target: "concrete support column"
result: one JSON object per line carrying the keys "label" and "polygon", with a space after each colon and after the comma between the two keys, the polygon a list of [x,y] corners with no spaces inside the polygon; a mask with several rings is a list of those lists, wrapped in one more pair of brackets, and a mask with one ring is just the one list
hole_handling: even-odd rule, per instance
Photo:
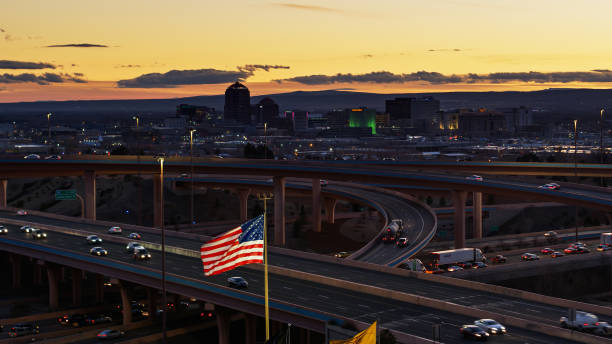
{"label": "concrete support column", "polygon": [[52,310],[56,310],[59,305],[59,288],[60,270],[59,266],[50,263],[46,263],[47,267],[47,273],[49,288],[48,286],[49,292],[49,308]]}
{"label": "concrete support column", "polygon": [[85,194],[85,218],[93,220],[96,220],[96,175],[95,171],[85,171],[83,175],[84,186]]}
{"label": "concrete support column", "polygon": [[35,286],[39,286],[42,285],[42,280],[43,282],[42,275],[42,266],[38,263],[42,263],[42,261],[36,261],[34,265],[33,266],[33,283]]}
{"label": "concrete support column", "polygon": [[337,201],[335,198],[324,197],[324,203],[325,211],[327,219],[327,223],[332,224],[334,224],[335,220],[335,208]]}
{"label": "concrete support column", "polygon": [[249,314],[245,314],[245,344],[255,344],[256,342],[256,331],[257,317],[254,315]]}
{"label": "concrete support column", "polygon": [[132,321],[132,314],[131,303],[130,303],[127,291],[127,287],[125,286],[125,282],[121,281],[120,284],[120,293],[122,301],[122,309],[123,321],[123,325],[127,325],[131,323]]}
{"label": "concrete support column", "polygon": [[248,215],[248,198],[250,194],[251,190],[250,188],[241,188],[243,189],[238,189],[238,193],[240,206],[240,221],[243,222],[247,221]]}
{"label": "concrete support column", "polygon": [[72,301],[73,305],[78,306],[82,305],[82,279],[83,273],[81,270],[72,268]]}
{"label": "concrete support column", "polygon": [[473,213],[472,211],[473,219],[473,238],[477,239],[481,239],[483,237],[482,216],[482,192],[473,192]]}
{"label": "concrete support column", "polygon": [[16,290],[21,288],[21,283],[22,277],[21,279],[22,265],[22,257],[18,255],[13,254],[9,254],[9,259],[11,263],[12,273],[12,288]]}
{"label": "concrete support column", "polygon": [[7,206],[7,188],[8,180],[4,179],[1,179],[0,182],[0,208],[6,208]]}
{"label": "concrete support column", "polygon": [[157,290],[153,288],[147,288],[147,310],[151,318],[155,314],[156,310],[157,302]]}
{"label": "concrete support column", "polygon": [[452,190],[452,198],[454,209],[454,227],[455,249],[461,248],[465,248],[465,204],[467,195],[467,191],[456,190]]}
{"label": "concrete support column", "polygon": [[153,227],[161,228],[163,224],[163,192],[161,182],[161,175],[157,174],[153,176],[153,202],[154,222]]}
{"label": "concrete support column", "polygon": [[101,275],[96,275],[95,278],[95,300],[96,304],[100,304],[104,302],[104,277]]}
{"label": "concrete support column", "polygon": [[284,246],[286,241],[285,228],[285,177],[274,176],[273,180],[274,186],[274,244],[278,246]]}
{"label": "concrete support column", "polygon": [[320,179],[313,179],[312,182],[312,227],[314,232],[321,232],[321,186]]}
{"label": "concrete support column", "polygon": [[228,311],[224,309],[218,308],[216,306],[216,319],[217,323],[218,331],[219,344],[230,344],[230,316]]}

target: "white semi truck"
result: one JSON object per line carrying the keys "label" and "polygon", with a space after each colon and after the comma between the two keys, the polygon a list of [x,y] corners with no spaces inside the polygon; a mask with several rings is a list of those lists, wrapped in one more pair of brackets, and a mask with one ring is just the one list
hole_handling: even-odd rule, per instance
{"label": "white semi truck", "polygon": [[442,267],[450,266],[458,263],[465,262],[486,262],[486,256],[482,254],[481,250],[477,248],[462,248],[460,249],[455,249],[442,251],[432,252],[432,267],[435,269]]}

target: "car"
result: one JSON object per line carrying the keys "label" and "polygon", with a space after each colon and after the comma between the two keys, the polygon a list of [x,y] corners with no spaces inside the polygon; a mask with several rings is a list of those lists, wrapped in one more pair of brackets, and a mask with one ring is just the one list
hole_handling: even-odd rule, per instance
{"label": "car", "polygon": [[539,260],[539,256],[535,255],[537,254],[529,253],[523,253],[525,254],[521,255],[521,260],[527,261],[538,260]]}
{"label": "car", "polygon": [[106,256],[108,255],[108,251],[99,246],[98,246],[91,248],[90,251],[89,251],[91,255],[102,256]]}
{"label": "car", "polygon": [[566,248],[562,251],[566,254],[573,254],[577,253],[577,248],[573,247],[570,247]]}
{"label": "car", "polygon": [[190,174],[186,173],[181,173],[180,176],[182,178],[189,178],[190,176]]}
{"label": "car", "polygon": [[344,251],[340,252],[339,252],[335,254],[334,255],[335,258],[345,258],[349,256],[349,253]]}
{"label": "car", "polygon": [[25,225],[20,227],[20,231],[24,233],[30,233],[34,228],[28,225]]}
{"label": "car", "polygon": [[610,250],[611,248],[609,244],[601,244],[597,246],[596,250],[601,252],[604,251]]}
{"label": "car", "polygon": [[25,210],[22,209],[18,210],[16,214],[20,216],[24,216],[28,214],[29,213]]}
{"label": "car", "polygon": [[90,235],[86,237],[86,240],[88,244],[100,244],[104,241],[96,235]]}
{"label": "car", "polygon": [[540,251],[540,253],[546,255],[550,254],[555,251],[551,248],[542,248]]}
{"label": "car", "polygon": [[134,249],[133,258],[137,260],[150,260],[152,256],[151,255],[144,247],[138,247]]}
{"label": "car", "polygon": [[397,247],[401,247],[400,248],[408,246],[409,242],[407,238],[405,237],[401,237],[403,238],[399,238],[397,242]]}
{"label": "car", "polygon": [[129,239],[137,240],[141,240],[142,239],[142,235],[138,233],[134,232],[132,234],[131,232],[128,236]]}
{"label": "car", "polygon": [[582,331],[593,331],[597,328],[596,324],[600,321],[597,316],[591,313],[575,310],[575,320],[573,321],[564,316],[560,318],[560,323],[561,327],[566,328],[574,329]]}
{"label": "car", "polygon": [[24,156],[24,159],[40,159],[40,155],[36,154],[31,154]]}
{"label": "car", "polygon": [[590,252],[590,250],[586,247],[577,247],[576,249],[576,253],[579,254],[591,253]]}
{"label": "car", "polygon": [[464,269],[468,269],[472,268],[472,265],[474,265],[470,262],[460,262],[456,264],[458,266]]}
{"label": "car", "polygon": [[570,243],[570,247],[576,248],[581,247],[586,247],[588,246],[584,243],[580,242],[576,242],[571,244]]}
{"label": "car", "polygon": [[60,160],[62,159],[60,155],[50,155],[45,157],[45,160]]}
{"label": "car", "polygon": [[546,184],[538,186],[538,189],[554,190],[558,190],[560,189],[560,185],[556,183],[549,183],[547,184]]}
{"label": "car", "polygon": [[612,335],[612,325],[606,322],[598,322],[595,324],[597,327],[593,332],[593,333],[601,336],[607,336],[605,337]]}
{"label": "car", "polygon": [[507,333],[507,328],[496,321],[492,319],[480,319],[475,321],[474,320],[474,324],[483,330],[492,335],[502,335]]}
{"label": "car", "polygon": [[501,255],[496,255],[493,259],[492,257],[492,262],[498,264],[502,263],[506,263],[507,259],[505,256]]}
{"label": "car", "polygon": [[0,225],[0,234],[8,234],[8,230],[4,225]]}
{"label": "car", "polygon": [[19,323],[11,327],[8,333],[8,336],[12,338],[25,335],[36,334],[40,333],[40,330],[38,325],[33,323]]}
{"label": "car", "polygon": [[30,233],[33,239],[43,239],[47,238],[47,234],[43,231],[39,229],[35,228],[33,228]]}
{"label": "car", "polygon": [[111,323],[113,322],[113,318],[109,316],[105,315],[95,315],[91,316],[87,316],[84,321],[89,325],[94,325],[106,323]]}
{"label": "car", "polygon": [[129,253],[132,253],[136,249],[144,248],[141,243],[135,242],[129,242],[126,247],[126,251]]}
{"label": "car", "polygon": [[563,252],[557,251],[553,251],[555,252],[551,253],[551,257],[554,258],[563,257],[565,254]]}
{"label": "car", "polygon": [[483,262],[477,262],[473,263],[473,264],[471,268],[474,269],[479,269],[488,267],[488,265]]}
{"label": "car", "polygon": [[228,285],[229,286],[235,288],[248,288],[248,282],[243,278],[239,276],[233,276],[235,277],[230,277],[227,279]]}
{"label": "car", "polygon": [[320,182],[320,186],[324,187],[328,186],[328,181],[324,179],[321,179]]}
{"label": "car", "polygon": [[469,176],[465,178],[466,180],[479,181],[483,181],[483,178],[481,176],[477,175],[471,175],[473,176]]}
{"label": "car", "polygon": [[76,313],[78,314],[67,315],[61,316],[63,317],[58,318],[58,322],[63,326],[78,327],[86,325],[86,315]]}
{"label": "car", "polygon": [[117,226],[112,226],[114,227],[109,228],[108,233],[111,234],[121,234],[122,232],[122,228]]}
{"label": "car", "polygon": [[115,339],[120,337],[125,333],[117,330],[114,330],[108,329],[102,331],[97,334],[97,338],[101,340],[111,339]]}
{"label": "car", "polygon": [[447,268],[447,271],[450,272],[458,271],[463,270],[463,268],[459,266],[455,265],[453,266],[451,266]]}
{"label": "car", "polygon": [[463,325],[460,329],[460,333],[462,334],[464,338],[472,338],[474,339],[486,341],[488,339],[489,335],[488,333],[479,327],[475,325]]}
{"label": "car", "polygon": [[554,242],[557,240],[558,236],[557,232],[553,231],[548,231],[544,233],[544,237],[550,242]]}

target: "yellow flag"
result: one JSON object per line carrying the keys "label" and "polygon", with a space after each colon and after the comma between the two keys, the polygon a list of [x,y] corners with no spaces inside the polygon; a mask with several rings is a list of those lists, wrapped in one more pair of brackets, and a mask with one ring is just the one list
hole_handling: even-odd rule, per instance
{"label": "yellow flag", "polygon": [[376,321],[365,330],[357,334],[352,338],[345,340],[331,340],[329,344],[376,344],[376,335],[377,323]]}

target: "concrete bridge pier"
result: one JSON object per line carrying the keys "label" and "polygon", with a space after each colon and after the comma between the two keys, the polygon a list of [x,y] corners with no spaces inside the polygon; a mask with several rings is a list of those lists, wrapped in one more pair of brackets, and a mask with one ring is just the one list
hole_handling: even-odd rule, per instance
{"label": "concrete bridge pier", "polygon": [[12,288],[15,289],[20,289],[22,282],[21,284],[22,276],[21,278],[22,266],[22,257],[18,255],[14,254],[9,254],[9,260],[11,264],[12,276]]}
{"label": "concrete bridge pier", "polygon": [[45,262],[47,273],[48,284],[49,294],[49,308],[52,310],[56,310],[59,305],[59,281],[61,277],[61,271],[59,266],[48,262]]}
{"label": "concrete bridge pier", "polygon": [[219,307],[215,307],[216,311],[215,313],[216,317],[218,332],[218,336],[219,344],[230,344],[230,316],[229,311],[223,308]]}
{"label": "concrete bridge pier", "polygon": [[102,304],[104,301],[104,276],[97,274],[96,273],[95,280],[95,300],[96,304]]}
{"label": "concrete bridge pier", "polygon": [[237,190],[238,196],[239,196],[240,210],[240,221],[243,222],[247,221],[248,217],[248,198],[251,192],[251,188],[242,188]]}
{"label": "concrete bridge pier", "polygon": [[157,299],[157,290],[153,288],[148,288],[146,289],[147,293],[147,310],[149,314],[150,317],[153,317],[156,311]]}
{"label": "concrete bridge pier", "polygon": [[96,220],[96,171],[84,171],[83,177],[85,194],[85,218],[93,220]]}
{"label": "concrete bridge pier", "polygon": [[157,228],[161,228],[164,224],[163,211],[163,179],[160,174],[153,175],[153,203],[154,221],[153,226]]}
{"label": "concrete bridge pier", "polygon": [[42,268],[44,264],[44,262],[40,260],[36,260],[34,263],[33,268],[33,277],[32,281],[34,286],[41,286],[43,282],[42,272]]}
{"label": "concrete bridge pier", "polygon": [[324,205],[327,223],[332,224],[336,223],[335,222],[335,207],[337,202],[336,198],[326,197],[324,199]]}
{"label": "concrete bridge pier", "polygon": [[285,211],[286,177],[276,176],[273,178],[274,190],[274,244],[277,246],[284,246],[286,242],[285,223]]}
{"label": "concrete bridge pier", "polygon": [[132,321],[132,312],[131,305],[128,294],[128,291],[124,281],[120,281],[119,284],[120,288],[120,292],[122,303],[122,305],[123,325],[127,325],[131,323]]}
{"label": "concrete bridge pier", "polygon": [[75,306],[80,306],[82,303],[82,286],[83,272],[82,270],[73,268],[72,271],[72,304]]}
{"label": "concrete bridge pier", "polygon": [[481,239],[483,235],[482,220],[482,192],[473,192],[473,213],[472,211],[473,219],[473,238],[477,239]]}
{"label": "concrete bridge pier", "polygon": [[6,208],[7,206],[7,186],[8,180],[6,179],[0,179],[0,208]]}
{"label": "concrete bridge pier", "polygon": [[254,315],[245,313],[245,344],[255,344],[256,342],[256,331],[257,317]]}
{"label": "concrete bridge pier", "polygon": [[321,186],[320,179],[313,179],[312,182],[312,227],[314,232],[321,232]]}
{"label": "concrete bridge pier", "polygon": [[456,249],[465,247],[465,206],[466,199],[467,195],[467,191],[457,190],[452,190],[452,200],[454,208],[454,240],[455,238],[454,248]]}

